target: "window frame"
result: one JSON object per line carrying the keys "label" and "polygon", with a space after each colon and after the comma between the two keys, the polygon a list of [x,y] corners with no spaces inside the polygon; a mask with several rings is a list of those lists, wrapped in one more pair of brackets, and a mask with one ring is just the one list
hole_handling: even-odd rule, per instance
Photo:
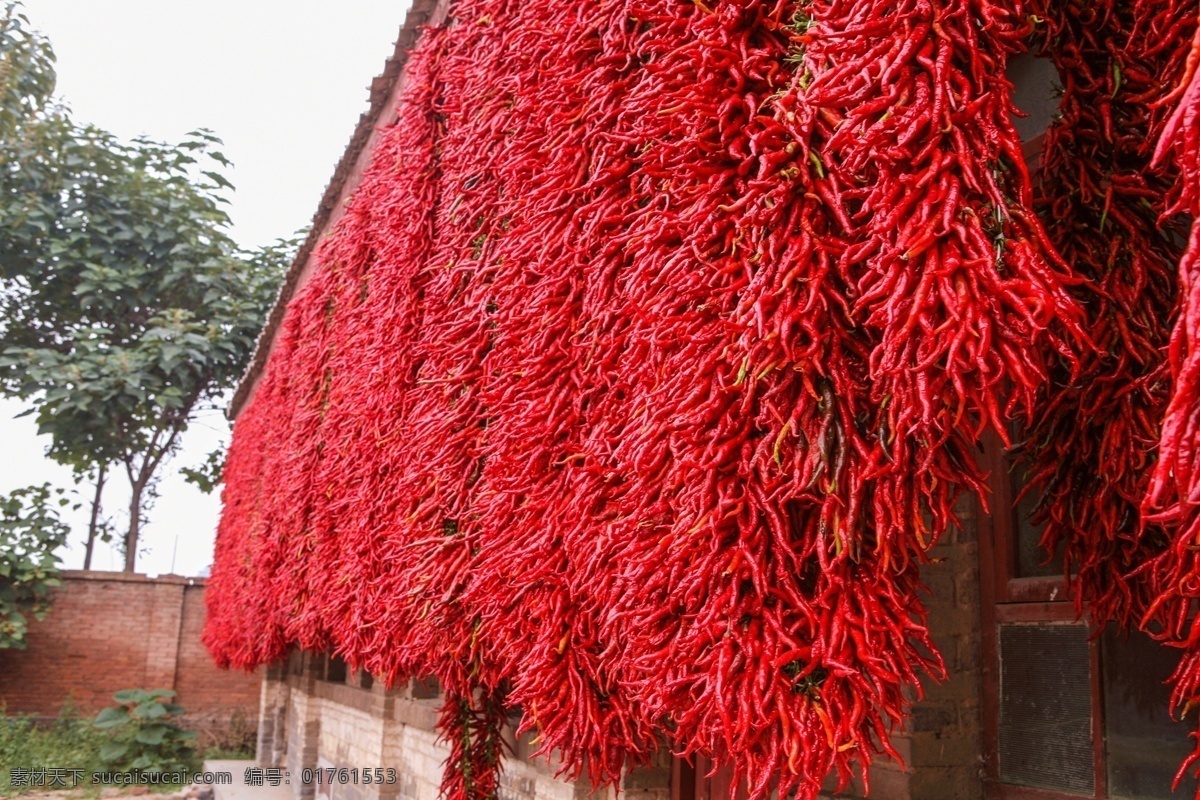
{"label": "window frame", "polygon": [[1109,800],[1105,740],[1105,712],[1100,653],[1100,637],[1094,637],[1089,640],[1091,720],[1094,792],[1090,795],[1034,788],[1004,783],[1000,779],[999,746],[1000,676],[999,629],[1001,624],[1043,624],[1086,625],[1086,604],[1083,617],[1077,615],[1074,603],[1068,599],[1064,577],[1019,577],[1017,573],[1018,524],[1013,485],[1009,470],[1010,460],[998,436],[990,435],[984,441],[981,465],[987,474],[991,497],[987,509],[980,507],[977,514],[980,549],[982,668],[983,753],[985,768],[985,797],[989,800],[1078,800],[1082,798]]}

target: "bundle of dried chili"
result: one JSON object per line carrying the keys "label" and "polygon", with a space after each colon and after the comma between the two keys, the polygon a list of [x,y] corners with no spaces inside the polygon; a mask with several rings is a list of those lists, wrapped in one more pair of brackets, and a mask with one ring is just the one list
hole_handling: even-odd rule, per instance
{"label": "bundle of dried chili", "polygon": [[497,796],[502,757],[506,746],[501,734],[508,715],[503,693],[482,690],[465,694],[452,691],[447,692],[442,708],[438,727],[442,738],[450,747],[449,763],[454,767],[445,771],[441,792],[443,797],[461,800],[492,800]]}
{"label": "bundle of dried chili", "polygon": [[[1158,143],[1154,161],[1160,164],[1169,160],[1180,172],[1168,211],[1189,215],[1193,222],[1186,250],[1179,264],[1179,316],[1171,333],[1167,355],[1173,385],[1158,444],[1159,458],[1147,486],[1143,509],[1149,521],[1166,527],[1174,534],[1166,550],[1148,566],[1155,597],[1142,623],[1151,632],[1183,649],[1181,661],[1171,679],[1173,686],[1172,701],[1183,715],[1200,703],[1200,619],[1194,615],[1196,601],[1200,599],[1200,560],[1197,556],[1200,533],[1200,375],[1200,72],[1200,29],[1196,30],[1181,80],[1162,104],[1175,107]],[[1194,750],[1179,770],[1177,781],[1200,760],[1200,737]]]}
{"label": "bundle of dried chili", "polygon": [[1069,2],[1040,3],[1042,51],[1056,65],[1064,86],[1057,119],[1045,137],[1038,174],[1036,206],[1056,247],[1082,281],[1072,290],[1087,314],[1087,332],[1095,346],[1084,350],[1078,362],[1056,364],[1031,424],[1024,432],[1023,456],[1029,466],[1030,490],[1040,496],[1033,520],[1044,526],[1042,543],[1048,555],[1060,555],[1076,601],[1097,622],[1136,623],[1148,607],[1153,586],[1135,573],[1164,548],[1170,533],[1161,524],[1143,519],[1139,510],[1156,457],[1156,441],[1171,387],[1163,354],[1176,302],[1174,271],[1180,255],[1176,226],[1159,227],[1175,177],[1172,170],[1151,167],[1152,147],[1167,124],[1166,96],[1183,67],[1196,12],[1191,2]]}

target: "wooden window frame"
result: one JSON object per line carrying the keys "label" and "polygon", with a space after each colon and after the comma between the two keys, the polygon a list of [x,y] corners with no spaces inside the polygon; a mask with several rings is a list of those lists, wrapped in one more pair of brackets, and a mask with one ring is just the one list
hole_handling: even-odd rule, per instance
{"label": "wooden window frame", "polygon": [[1000,694],[999,627],[1003,624],[1053,624],[1078,625],[1087,623],[1077,613],[1074,602],[1068,600],[1064,577],[1020,577],[1017,570],[1018,522],[1008,457],[998,436],[989,436],[985,441],[981,465],[987,474],[991,496],[988,509],[979,508],[977,514],[980,549],[982,671],[983,750],[985,769],[985,797],[989,800],[1078,800],[1082,798],[1109,800],[1105,743],[1105,714],[1100,657],[1100,640],[1096,636],[1089,641],[1091,718],[1094,792],[1090,795],[1025,787],[1001,782],[999,759],[999,716]]}

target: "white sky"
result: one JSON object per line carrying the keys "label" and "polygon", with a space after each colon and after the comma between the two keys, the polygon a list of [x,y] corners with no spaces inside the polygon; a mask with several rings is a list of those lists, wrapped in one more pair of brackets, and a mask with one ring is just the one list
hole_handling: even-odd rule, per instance
{"label": "white sky", "polygon": [[[381,72],[407,12],[408,0],[341,0],[337,3],[306,0],[210,0],[202,4],[163,0],[25,0],[25,10],[33,26],[49,36],[58,58],[58,94],[68,102],[78,120],[93,123],[126,138],[142,134],[175,141],[194,128],[209,127],[226,142],[223,151],[236,165],[229,176],[237,188],[230,211],[234,238],[249,247],[287,236],[310,221],[334,167],[368,101],[368,84]],[[172,571],[194,576],[209,565],[220,502],[183,481],[178,468],[198,465],[209,451],[228,440],[228,426],[219,412],[207,412],[190,430],[181,452],[161,470],[160,497],[144,530],[137,570],[154,575]],[[43,458],[45,444],[29,419],[13,419],[22,406],[0,399],[0,493],[41,481],[72,487],[71,472]],[[120,531],[127,518],[128,483],[118,474],[105,490],[105,508]],[[87,508],[70,517],[75,529],[73,547],[63,556],[66,568],[81,567]],[[100,544],[92,568],[121,569],[122,559],[115,550]],[[80,488],[80,500],[91,497],[86,486]]]}

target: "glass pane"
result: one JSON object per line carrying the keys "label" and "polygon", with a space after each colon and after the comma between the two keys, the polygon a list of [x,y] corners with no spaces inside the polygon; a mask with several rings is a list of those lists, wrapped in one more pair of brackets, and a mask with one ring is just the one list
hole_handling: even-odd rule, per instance
{"label": "glass pane", "polygon": [[1198,783],[1193,779],[1184,780],[1176,792],[1170,790],[1175,773],[1191,749],[1189,724],[1172,721],[1169,711],[1169,687],[1164,684],[1179,659],[1179,651],[1161,645],[1143,634],[1131,634],[1127,639],[1111,626],[1102,637],[1102,667],[1110,796],[1124,800],[1164,800],[1168,798],[1194,798]]}
{"label": "glass pane", "polygon": [[1086,625],[1045,624],[1041,625],[1004,625],[1000,627],[1000,690],[999,749],[1000,777],[1003,782],[1063,791],[1090,794],[1094,786],[1094,757],[1091,702],[1091,660]]}

